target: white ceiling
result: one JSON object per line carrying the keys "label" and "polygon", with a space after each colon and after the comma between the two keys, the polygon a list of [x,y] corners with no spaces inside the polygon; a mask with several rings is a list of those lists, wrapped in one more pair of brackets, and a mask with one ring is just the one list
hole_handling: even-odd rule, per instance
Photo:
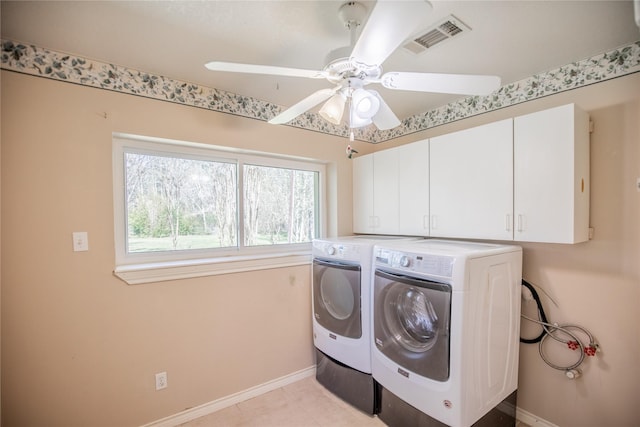
{"label": "white ceiling", "polygon": [[[332,50],[349,44],[349,32],[338,18],[337,11],[343,2],[331,0],[313,1],[54,1],[1,1],[1,34],[3,38],[118,65],[251,97],[284,106],[290,106],[318,89],[333,87],[324,80],[215,72],[205,70],[204,63],[215,60],[322,70],[325,56]],[[424,28],[452,14],[471,28],[469,32],[418,55],[399,48],[383,65],[384,71],[401,71],[499,75],[503,85],[640,40],[640,31],[633,20],[633,1],[519,1],[432,1],[434,11],[424,19]],[[460,96],[387,90],[378,85],[377,89],[400,119],[425,112],[455,100]],[[375,2],[363,0],[369,11]]]}

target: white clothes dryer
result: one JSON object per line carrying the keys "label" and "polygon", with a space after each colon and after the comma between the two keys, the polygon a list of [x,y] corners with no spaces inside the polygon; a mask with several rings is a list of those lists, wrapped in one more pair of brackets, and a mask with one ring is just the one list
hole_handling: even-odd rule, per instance
{"label": "white clothes dryer", "polygon": [[517,246],[428,239],[414,242],[393,242],[377,244],[374,250],[374,265],[372,322],[373,326],[372,375],[379,384],[379,418],[390,426],[414,427],[439,426],[464,427],[485,425],[493,427],[515,425],[515,393],[517,389],[520,313],[520,286],[522,275],[522,249]]}
{"label": "white clothes dryer", "polygon": [[371,323],[370,314],[373,248],[376,243],[391,241],[415,239],[392,236],[359,235],[313,240],[312,304],[313,308],[313,339],[316,350],[317,365],[316,378],[328,389],[349,403],[367,413],[373,414],[375,410],[375,385],[371,375]]}

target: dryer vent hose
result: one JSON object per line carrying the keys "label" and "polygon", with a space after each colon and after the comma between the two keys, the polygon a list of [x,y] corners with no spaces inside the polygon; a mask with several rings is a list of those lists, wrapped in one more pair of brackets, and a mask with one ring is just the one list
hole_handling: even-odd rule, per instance
{"label": "dryer vent hose", "polygon": [[[533,285],[523,279],[521,284],[530,291],[534,301],[536,302],[538,311],[538,319],[530,318],[521,314],[522,318],[540,325],[542,329],[541,334],[534,338],[524,338],[520,337],[520,342],[527,344],[538,344],[540,356],[546,364],[555,369],[564,371],[566,376],[571,379],[576,379],[581,375],[581,371],[577,368],[583,363],[585,356],[594,356],[599,351],[599,347],[591,333],[581,326],[567,324],[563,325],[551,324],[548,320],[538,293]],[[566,344],[567,348],[573,351],[580,349],[577,361],[572,364],[564,366],[558,365],[551,362],[543,351],[543,346],[547,338],[549,337],[558,342]],[[589,344],[585,345],[575,333],[580,332],[586,336]]]}

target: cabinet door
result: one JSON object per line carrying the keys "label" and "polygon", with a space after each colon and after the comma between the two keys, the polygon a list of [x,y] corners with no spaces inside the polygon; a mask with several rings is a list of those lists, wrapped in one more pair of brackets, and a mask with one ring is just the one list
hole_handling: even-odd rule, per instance
{"label": "cabinet door", "polygon": [[372,233],[374,230],[373,226],[374,222],[373,203],[373,154],[370,154],[357,157],[353,159],[352,180],[353,178],[353,208],[353,233]]}
{"label": "cabinet door", "polygon": [[430,139],[430,184],[431,236],[509,240],[513,239],[512,225],[513,197],[513,120],[509,119],[482,126]]}
{"label": "cabinet door", "polygon": [[514,118],[514,188],[515,240],[538,242],[575,243],[588,240],[589,206],[589,120],[588,115],[572,104]]}
{"label": "cabinet door", "polygon": [[398,232],[402,235],[421,236],[429,236],[429,139],[403,145],[396,148],[398,156],[398,168],[399,228]]}
{"label": "cabinet door", "polygon": [[381,234],[398,234],[398,153],[397,149],[388,149],[373,153],[373,192],[374,232]]}

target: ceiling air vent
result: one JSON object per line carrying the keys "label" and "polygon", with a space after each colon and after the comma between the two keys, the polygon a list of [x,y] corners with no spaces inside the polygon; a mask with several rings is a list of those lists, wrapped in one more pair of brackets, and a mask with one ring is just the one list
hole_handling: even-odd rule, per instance
{"label": "ceiling air vent", "polygon": [[415,54],[419,54],[439,44],[463,33],[470,31],[470,28],[468,27],[453,15],[451,15],[423,32],[403,45],[404,48]]}

